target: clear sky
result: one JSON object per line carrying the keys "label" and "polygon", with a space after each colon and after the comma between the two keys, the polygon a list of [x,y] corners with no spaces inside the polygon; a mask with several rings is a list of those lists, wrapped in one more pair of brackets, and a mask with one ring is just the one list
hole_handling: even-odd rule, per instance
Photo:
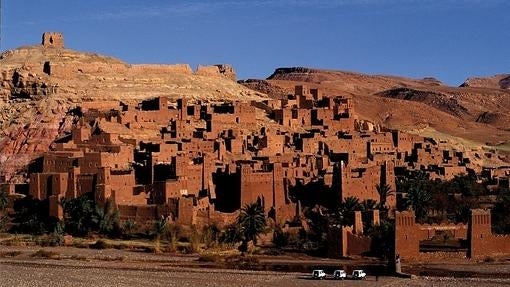
{"label": "clear sky", "polygon": [[187,63],[194,67],[199,64],[229,63],[234,65],[239,78],[266,78],[276,67],[293,66],[304,66],[378,74],[402,75],[417,78],[433,76],[450,85],[459,85],[469,76],[493,75],[499,73],[510,73],[510,1],[506,0],[238,0],[167,0],[3,0],[3,21],[2,49],[11,49],[22,45],[38,43],[43,31],[60,31],[64,33],[66,46],[73,49],[96,52],[117,57],[130,63]]}

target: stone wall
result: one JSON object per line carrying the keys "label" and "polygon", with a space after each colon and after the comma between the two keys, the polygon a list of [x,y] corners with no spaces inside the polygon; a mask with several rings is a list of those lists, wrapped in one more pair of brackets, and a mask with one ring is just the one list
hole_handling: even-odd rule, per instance
{"label": "stone wall", "polygon": [[471,216],[469,226],[469,240],[470,246],[468,255],[472,258],[481,258],[489,256],[506,255],[510,254],[510,235],[498,235],[492,233],[491,218],[491,214],[490,210],[475,209],[471,211]]}
{"label": "stone wall", "polygon": [[422,255],[419,250],[420,245],[420,241],[431,239],[435,235],[436,231],[450,231],[453,236],[458,239],[467,239],[469,243],[468,254],[469,258],[482,258],[488,256],[506,255],[510,254],[510,236],[506,235],[496,235],[492,233],[491,226],[491,218],[489,210],[476,209],[471,211],[471,217],[468,227],[464,224],[457,224],[423,225],[415,223],[415,216],[413,211],[396,212],[395,221],[395,254],[405,259],[422,259]]}

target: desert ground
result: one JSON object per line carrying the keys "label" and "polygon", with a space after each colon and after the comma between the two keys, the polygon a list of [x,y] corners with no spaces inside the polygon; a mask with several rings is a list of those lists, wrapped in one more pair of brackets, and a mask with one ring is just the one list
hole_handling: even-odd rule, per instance
{"label": "desert ground", "polygon": [[510,264],[503,263],[461,266],[457,264],[441,265],[442,270],[475,270],[484,274],[499,274],[503,276],[492,275],[481,278],[431,277],[417,277],[406,279],[387,276],[375,276],[371,273],[366,280],[358,281],[351,280],[339,281],[330,279],[324,280],[311,280],[309,273],[240,270],[196,267],[197,255],[179,255],[153,254],[112,249],[102,250],[63,247],[49,248],[0,246],[0,286],[462,286],[510,286],[510,280],[507,276],[510,272]]}

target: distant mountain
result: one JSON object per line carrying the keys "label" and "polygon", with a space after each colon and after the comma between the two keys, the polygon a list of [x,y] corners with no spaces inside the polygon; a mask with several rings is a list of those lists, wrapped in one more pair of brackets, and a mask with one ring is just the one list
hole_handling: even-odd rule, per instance
{"label": "distant mountain", "polygon": [[469,78],[459,87],[475,87],[480,88],[503,89],[510,89],[510,74],[500,74],[495,76],[487,77],[475,77]]}

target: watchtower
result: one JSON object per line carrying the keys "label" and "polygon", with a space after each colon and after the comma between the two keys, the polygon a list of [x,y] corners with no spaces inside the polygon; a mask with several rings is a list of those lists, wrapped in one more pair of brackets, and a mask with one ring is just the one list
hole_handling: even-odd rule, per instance
{"label": "watchtower", "polygon": [[62,33],[54,32],[44,32],[42,38],[42,44],[44,47],[63,48],[64,48],[64,40],[63,35]]}
{"label": "watchtower", "polygon": [[411,258],[419,256],[419,243],[418,226],[415,221],[415,215],[413,211],[405,211],[401,212],[396,212],[395,219],[395,254],[400,256],[402,258]]}
{"label": "watchtower", "polygon": [[471,258],[475,258],[479,256],[479,254],[484,254],[488,249],[487,242],[489,242],[492,236],[491,225],[491,215],[490,210],[476,209],[471,210],[470,219],[468,227],[468,239],[470,243],[469,256]]}

